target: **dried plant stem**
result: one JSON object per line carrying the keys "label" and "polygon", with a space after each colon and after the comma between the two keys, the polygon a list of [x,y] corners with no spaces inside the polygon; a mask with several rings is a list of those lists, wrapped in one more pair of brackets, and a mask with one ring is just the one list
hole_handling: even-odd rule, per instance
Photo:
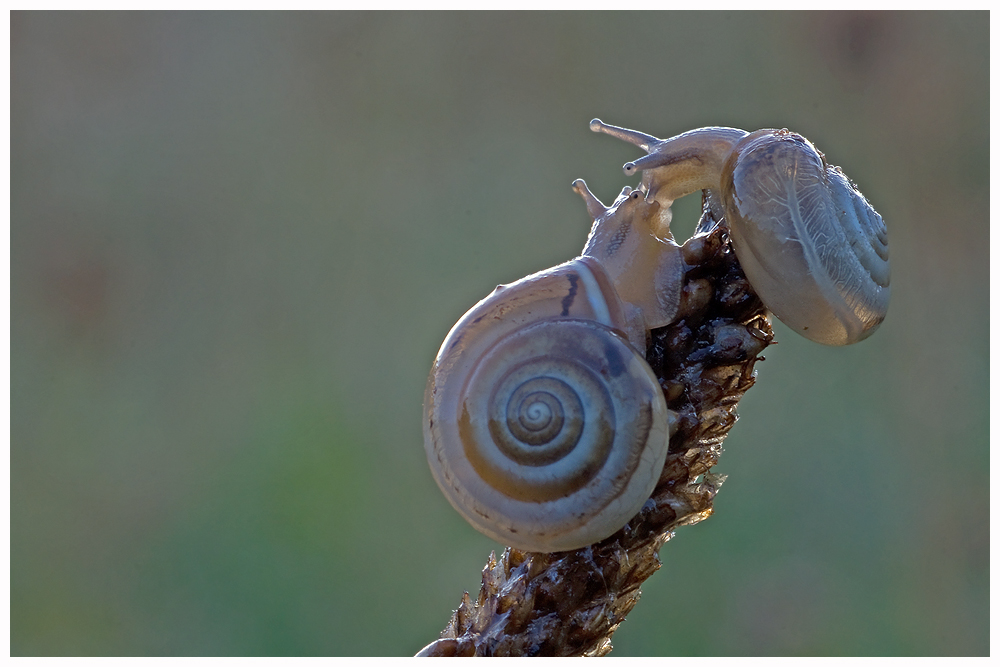
{"label": "dried plant stem", "polygon": [[[466,592],[439,639],[426,646],[417,656],[601,656],[612,650],[611,636],[639,599],[640,585],[660,567],[658,551],[678,527],[699,522],[711,515],[713,500],[724,478],[711,474],[721,452],[722,441],[735,422],[737,401],[754,384],[754,364],[773,337],[764,307],[749,286],[730,247],[724,226],[715,226],[712,232],[699,234],[686,243],[683,250],[687,268],[679,322],[655,331],[646,357],[663,387],[670,409],[677,414],[676,430],[671,437],[670,451],[657,487],[638,515],[620,531],[597,544],[569,552],[542,554],[507,548],[498,559],[492,553],[482,575],[482,587],[475,601]],[[707,211],[698,229],[709,229],[715,224]]]}

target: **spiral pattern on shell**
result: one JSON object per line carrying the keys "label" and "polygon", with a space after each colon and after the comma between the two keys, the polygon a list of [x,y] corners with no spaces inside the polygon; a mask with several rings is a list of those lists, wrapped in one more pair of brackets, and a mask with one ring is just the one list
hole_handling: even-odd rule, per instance
{"label": "spiral pattern on shell", "polygon": [[[623,355],[633,353],[623,342],[601,326],[583,321],[543,321],[524,328],[500,341],[476,366],[459,399],[466,414],[489,414],[486,421],[460,417],[460,436],[464,450],[477,474],[492,487],[506,496],[519,501],[540,503],[559,500],[590,485],[601,484],[600,494],[609,502],[619,494],[639,461],[640,449],[623,442],[609,462],[615,439],[637,439],[644,443],[652,423],[649,405],[637,406],[624,403],[632,383],[624,371]],[[608,462],[615,466],[614,473],[595,479]],[[631,418],[623,425],[616,417],[616,411]],[[635,435],[625,432],[624,426],[632,426]],[[614,375],[609,371],[613,366],[621,369]]]}
{"label": "spiral pattern on shell", "polygon": [[[434,477],[453,506],[477,529],[505,544],[531,551],[560,551],[581,547],[613,534],[635,515],[651,494],[667,454],[667,410],[661,387],[641,354],[607,323],[575,317],[572,306],[552,313],[531,296],[571,305],[567,298],[595,299],[587,290],[586,266],[579,266],[548,281],[554,286],[565,283],[567,291],[545,288],[546,279],[510,284],[479,304],[454,329],[462,334],[456,345],[446,340],[429,383],[426,398],[425,442]],[[507,322],[531,312],[546,314],[500,331],[487,326],[495,309],[503,309]]]}
{"label": "spiral pattern on shell", "polygon": [[746,275],[765,305],[784,323],[814,341],[838,346],[866,339],[885,318],[890,294],[890,274],[887,230],[883,219],[839,168],[827,165],[822,155],[803,136],[785,131],[763,130],[750,134],[735,146],[723,172],[722,193],[735,250]]}

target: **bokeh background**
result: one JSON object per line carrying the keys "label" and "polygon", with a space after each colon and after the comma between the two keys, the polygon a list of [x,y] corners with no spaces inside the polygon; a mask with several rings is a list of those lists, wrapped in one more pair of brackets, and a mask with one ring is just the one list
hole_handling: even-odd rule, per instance
{"label": "bokeh background", "polygon": [[[590,223],[569,182],[580,176],[607,202],[629,181],[620,170],[637,149],[587,130],[591,117],[665,136],[702,126],[787,127],[803,133],[849,173],[887,220],[891,236],[893,299],[887,321],[871,339],[847,349],[824,349],[775,324],[780,344],[768,350],[716,472],[728,474],[711,520],[682,530],[660,552],[664,567],[645,586],[642,600],[615,636],[615,655],[983,655],[989,652],[988,296],[989,38],[987,13],[14,13],[11,17],[11,651],[15,654],[272,654],[409,655],[437,637],[465,588],[474,592],[493,542],[468,527],[437,491],[422,453],[421,406],[425,379],[438,346],[457,317],[495,286],[568,259],[581,251]],[[678,237],[693,230],[698,202],[680,201],[675,216]]]}

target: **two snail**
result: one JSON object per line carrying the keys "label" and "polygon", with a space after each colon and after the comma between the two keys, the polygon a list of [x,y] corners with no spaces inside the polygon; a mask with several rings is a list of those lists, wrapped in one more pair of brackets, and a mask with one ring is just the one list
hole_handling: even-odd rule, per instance
{"label": "two snail", "polygon": [[425,394],[424,443],[433,476],[449,501],[477,530],[501,542],[527,551],[550,552],[580,548],[614,534],[640,510],[657,482],[668,452],[669,418],[663,392],[645,357],[648,331],[671,323],[678,313],[684,270],[680,248],[669,235],[670,207],[674,200],[703,189],[717,219],[726,218],[734,250],[748,279],[767,308],[792,329],[817,342],[840,346],[868,338],[885,317],[890,292],[887,234],[883,220],[853,184],[802,136],[785,130],[745,131],[718,127],[700,128],[665,140],[593,120],[590,128],[640,146],[648,154],[624,166],[625,173],[643,172],[639,189],[625,188],[610,208],[602,204],[580,179],[574,185],[594,222],[581,256],[496,289],[461,318],[445,338],[433,366]]}

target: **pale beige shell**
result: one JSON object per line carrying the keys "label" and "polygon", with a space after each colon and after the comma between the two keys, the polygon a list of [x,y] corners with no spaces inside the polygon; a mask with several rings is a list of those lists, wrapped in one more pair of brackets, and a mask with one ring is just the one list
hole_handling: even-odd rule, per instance
{"label": "pale beige shell", "polygon": [[654,488],[667,454],[667,409],[661,388],[640,352],[626,338],[623,308],[598,263],[588,258],[580,258],[499,288],[466,314],[447,337],[436,360],[425,394],[425,444],[433,475],[450,503],[477,529],[500,542],[529,551],[563,551],[590,544],[615,532],[637,513]]}
{"label": "pale beige shell", "polygon": [[839,169],[826,164],[822,156],[803,136],[789,132],[768,130],[753,133],[736,144],[723,173],[722,194],[734,246],[744,272],[763,302],[782,322],[805,337],[824,344],[841,345],[857,342],[870,336],[886,316],[890,294],[890,272],[887,230],[881,217]]}

